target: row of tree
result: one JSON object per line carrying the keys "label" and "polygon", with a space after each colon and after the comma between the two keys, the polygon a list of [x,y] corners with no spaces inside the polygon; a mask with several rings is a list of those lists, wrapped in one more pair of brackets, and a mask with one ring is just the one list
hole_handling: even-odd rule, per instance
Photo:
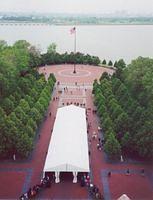
{"label": "row of tree", "polygon": [[126,64],[123,59],[119,59],[119,60],[114,62],[114,65],[113,63],[110,59],[108,62],[104,59],[102,62],[102,65],[107,65],[111,67],[112,65],[113,67],[118,69],[119,68],[125,68],[126,66]]}
{"label": "row of tree", "polygon": [[0,112],[0,157],[10,157],[14,154],[20,157],[27,157],[30,153],[33,148],[35,135],[38,128],[43,119],[49,104],[54,84],[56,80],[52,73],[46,82],[44,75],[39,75],[35,69],[31,69],[30,62],[32,61],[31,54],[31,50],[32,46],[31,46],[25,41],[18,41],[12,46],[8,46],[3,42],[1,42],[0,47]]}
{"label": "row of tree", "polygon": [[[127,153],[131,153],[137,155],[141,157],[153,158],[153,124],[152,126],[153,117],[152,113],[153,105],[152,98],[153,100],[153,93],[148,92],[148,87],[153,89],[153,82],[150,78],[150,73],[153,73],[153,59],[145,58],[140,57],[132,62],[127,68],[121,67],[118,68],[112,77],[105,73],[101,76],[99,84],[96,80],[94,83],[93,92],[95,95],[95,103],[97,107],[105,137],[106,142],[104,146],[105,150],[110,156],[114,157],[119,156],[122,152]],[[142,72],[142,67],[144,64],[143,73]],[[137,86],[137,91],[133,90]],[[135,80],[133,74],[135,74]],[[148,67],[144,67],[147,65]]]}
{"label": "row of tree", "polygon": [[56,49],[56,45],[57,44],[53,43],[52,44],[48,46],[47,53],[41,55],[41,59],[40,63],[41,65],[50,64],[61,64],[65,63],[70,64],[83,64],[96,65],[96,66],[101,64],[104,65],[117,68],[124,68],[126,65],[123,59],[119,59],[119,60],[114,62],[114,63],[110,60],[107,62],[105,59],[101,62],[99,58],[96,56],[92,56],[88,54],[86,55],[84,54],[79,52],[75,53],[71,52],[69,55],[66,51],[64,54],[61,54],[57,53]]}
{"label": "row of tree", "polygon": [[122,117],[123,112],[121,108],[114,97],[110,83],[106,80],[108,79],[102,79],[99,85],[97,81],[94,82],[93,91],[93,92],[95,96],[94,102],[97,107],[99,117],[100,117],[101,126],[102,126],[104,133],[105,143],[104,147],[106,152],[108,153],[110,157],[119,157],[121,153],[121,146],[117,138],[116,132],[119,128],[118,125],[118,121],[120,120],[120,116],[118,117],[119,113]]}
{"label": "row of tree", "polygon": [[[7,157],[15,153],[17,155],[21,157],[27,157],[30,153],[33,147],[33,139],[34,141],[36,131],[43,119],[46,111],[47,110],[54,84],[54,81],[51,74],[48,80],[43,86],[38,84],[37,87],[33,87],[30,92],[30,93],[25,95],[25,97],[19,100],[19,104],[15,107],[13,103],[9,98],[5,98],[3,104],[4,105],[12,103],[14,107],[11,111],[11,113],[6,106],[7,109],[0,108],[0,116],[1,120],[0,127],[0,156],[3,157]],[[16,99],[15,98],[12,94],[12,99]]]}
{"label": "row of tree", "polygon": [[42,65],[42,66],[46,64],[48,65],[55,64],[65,64],[63,63],[70,64],[84,64],[95,65],[99,65],[100,63],[100,59],[98,57],[94,56],[90,56],[89,54],[85,55],[85,54],[79,52],[75,53],[72,52],[68,54],[67,52],[63,54],[60,54],[56,52],[55,53],[51,53],[47,52],[47,53],[41,55],[41,58],[40,65]]}

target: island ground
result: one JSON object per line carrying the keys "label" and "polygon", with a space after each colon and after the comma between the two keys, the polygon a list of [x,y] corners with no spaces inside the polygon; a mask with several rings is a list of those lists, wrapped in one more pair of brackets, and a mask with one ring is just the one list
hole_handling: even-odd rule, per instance
{"label": "island ground", "polygon": [[[86,108],[94,109],[92,91],[92,85],[94,80],[100,78],[101,74],[105,71],[112,74],[113,70],[100,67],[84,65],[77,65],[76,68],[77,73],[73,74],[73,65],[57,65],[55,66],[48,66],[39,68],[39,72],[44,74],[47,78],[50,73],[54,73],[57,80],[60,84],[55,86],[53,97],[58,97],[56,101],[51,101],[47,111],[47,115],[40,127],[39,131],[40,137],[36,138],[34,150],[31,155],[27,160],[23,161],[16,160],[1,162],[0,165],[0,199],[16,199],[24,192],[34,185],[40,182],[45,161],[47,151],[51,137],[51,130],[53,129],[54,121],[56,117],[57,108],[68,103],[74,103],[85,104]],[[94,131],[98,134],[99,119],[96,114],[94,114],[89,109],[88,114],[88,122],[91,123],[91,127],[89,131],[89,139],[91,139],[90,151],[91,153],[90,158],[91,178],[92,182],[98,186],[105,199],[116,199],[120,196],[125,193],[132,199],[143,200],[149,200],[153,199],[153,189],[152,191],[153,182],[152,165],[142,163],[134,161],[128,161],[113,163],[108,162],[106,154],[102,151],[97,150],[97,140],[92,140],[91,136]],[[59,184],[52,183],[51,188],[42,190],[38,197],[40,199],[89,199],[89,195],[87,189],[84,187],[80,187],[79,183],[73,185],[71,175],[67,176],[64,175]],[[129,176],[125,176],[126,169],[130,169],[131,175]],[[141,176],[140,171],[145,168],[145,176]],[[111,171],[112,176],[108,179],[107,172]],[[64,87],[68,87],[68,92],[62,92]],[[51,116],[48,114],[51,112]]]}

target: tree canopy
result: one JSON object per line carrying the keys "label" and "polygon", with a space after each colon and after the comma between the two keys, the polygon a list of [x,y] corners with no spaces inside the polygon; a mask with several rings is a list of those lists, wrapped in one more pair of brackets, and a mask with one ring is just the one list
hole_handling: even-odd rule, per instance
{"label": "tree canopy", "polygon": [[[95,82],[93,86],[93,92],[95,96],[95,103],[97,107],[101,122],[101,125],[104,131],[104,136],[106,140],[105,150],[108,154],[112,155],[112,151],[109,147],[112,141],[116,139],[119,143],[123,152],[130,153],[137,155],[141,157],[149,158],[153,158],[153,117],[153,59],[140,57],[130,63],[127,67],[122,59],[115,63],[117,69],[115,73],[110,78],[106,73],[102,75],[100,79],[100,83]],[[111,137],[109,136],[111,133]]]}
{"label": "tree canopy", "polygon": [[[49,104],[54,84],[56,80],[52,73],[46,82],[44,75],[39,75],[35,68],[31,68],[31,61],[37,57],[38,59],[39,55],[34,47],[24,40],[16,41],[13,46],[9,46],[3,41],[0,42],[0,157],[10,158],[14,153],[19,157],[23,158],[29,156],[33,148],[36,132],[42,121]],[[31,57],[32,53],[34,57]]]}

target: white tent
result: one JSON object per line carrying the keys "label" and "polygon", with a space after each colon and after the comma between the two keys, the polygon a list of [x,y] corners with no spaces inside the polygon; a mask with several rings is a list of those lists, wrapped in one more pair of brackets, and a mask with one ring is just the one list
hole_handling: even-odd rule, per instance
{"label": "white tent", "polygon": [[58,109],[55,122],[54,124],[54,128],[52,133],[51,142],[50,142],[47,155],[43,172],[55,172],[56,180],[54,181],[59,182],[59,176],[60,172],[72,172],[74,177],[73,182],[77,182],[77,173],[80,172],[89,172],[89,162],[88,147],[87,132],[86,115],[85,108],[81,108],[73,105],[69,105]]}
{"label": "white tent", "polygon": [[118,200],[130,200],[130,198],[125,194],[122,195],[122,196],[117,199]]}

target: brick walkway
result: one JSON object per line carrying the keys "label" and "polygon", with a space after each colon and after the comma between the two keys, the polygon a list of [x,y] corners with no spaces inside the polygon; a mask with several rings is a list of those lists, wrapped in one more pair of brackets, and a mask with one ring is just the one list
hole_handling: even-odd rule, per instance
{"label": "brick walkway", "polygon": [[[51,118],[49,114],[42,124],[40,130],[40,139],[36,139],[35,149],[30,157],[27,161],[6,161],[0,163],[0,199],[17,199],[22,192],[26,192],[28,188],[39,182],[41,177],[44,164],[53,126],[56,115],[57,108],[68,103],[74,103],[85,104],[86,108],[94,109],[92,93],[92,84],[94,80],[99,78],[106,69],[101,67],[77,65],[77,72],[76,77],[73,73],[73,65],[59,65],[43,68],[39,71],[44,73],[47,78],[50,73],[54,73],[57,79],[61,83],[56,88],[53,94],[53,97],[59,97],[59,100],[51,101],[47,111],[52,113]],[[151,165],[129,163],[125,162],[112,164],[107,161],[106,156],[103,151],[96,150],[97,141],[91,138],[92,134],[94,131],[98,134],[98,117],[90,111],[88,111],[88,122],[92,124],[89,133],[89,139],[91,139],[90,152],[91,150],[90,160],[90,164],[92,181],[99,187],[106,200],[112,199],[116,199],[120,196],[125,193],[132,199],[141,200],[149,200],[153,199],[153,179],[152,166]],[[39,199],[88,199],[89,197],[86,188],[81,188],[78,182],[76,185],[71,182],[71,177],[67,177],[58,184],[52,184],[51,189],[46,189],[39,194]],[[140,176],[140,171],[143,167],[145,170],[145,177]],[[125,172],[128,167],[131,172],[131,176],[126,176]],[[107,173],[111,170],[112,174],[110,178],[107,177]],[[68,87],[68,92],[64,92],[64,87]],[[113,71],[108,70],[110,74]]]}

